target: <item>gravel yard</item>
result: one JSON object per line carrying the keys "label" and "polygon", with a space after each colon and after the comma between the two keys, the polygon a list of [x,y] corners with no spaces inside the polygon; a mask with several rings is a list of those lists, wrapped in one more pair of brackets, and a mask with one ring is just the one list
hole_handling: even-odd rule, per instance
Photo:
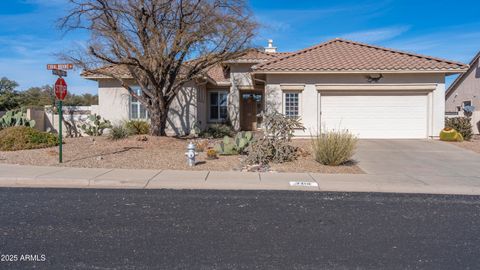
{"label": "gravel yard", "polygon": [[[186,159],[184,155],[189,140],[170,137],[147,137],[148,141],[137,141],[136,137],[132,136],[125,140],[112,141],[104,137],[96,137],[66,138],[63,148],[64,164],[58,164],[58,147],[10,152],[0,152],[0,163],[7,163],[27,165],[61,166],[78,167],[105,168],[165,169],[184,170],[214,170],[218,171],[233,170],[238,170],[242,168],[241,160],[242,156],[221,156],[215,160],[207,160],[204,152],[199,153],[197,160],[197,166],[191,168],[186,165]],[[356,164],[334,167],[322,165],[314,160],[311,154],[299,157],[297,161],[280,164],[272,164],[271,169],[280,172],[309,172],[332,173],[364,173]],[[311,150],[310,140],[294,140],[293,144],[302,147],[308,154]]]}
{"label": "gravel yard", "polygon": [[474,135],[474,136],[471,141],[455,142],[450,142],[453,144],[459,147],[460,147],[473,151],[477,153],[480,153],[480,135]]}

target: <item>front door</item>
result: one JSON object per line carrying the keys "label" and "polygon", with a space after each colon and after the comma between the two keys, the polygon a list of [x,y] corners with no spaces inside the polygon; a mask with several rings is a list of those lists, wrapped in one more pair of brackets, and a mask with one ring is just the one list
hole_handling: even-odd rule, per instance
{"label": "front door", "polygon": [[262,93],[257,93],[251,92],[253,93],[241,93],[241,113],[240,117],[241,123],[241,130],[256,130],[259,126],[259,119],[258,115],[262,109]]}

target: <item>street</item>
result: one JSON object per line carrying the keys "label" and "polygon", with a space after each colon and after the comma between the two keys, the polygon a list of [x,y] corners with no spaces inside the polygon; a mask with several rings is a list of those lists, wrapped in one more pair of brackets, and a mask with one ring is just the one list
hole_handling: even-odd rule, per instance
{"label": "street", "polygon": [[480,196],[419,195],[370,193],[338,193],[275,191],[148,190],[40,189],[24,189],[2,188],[0,192],[0,269],[133,269],[480,269]]}

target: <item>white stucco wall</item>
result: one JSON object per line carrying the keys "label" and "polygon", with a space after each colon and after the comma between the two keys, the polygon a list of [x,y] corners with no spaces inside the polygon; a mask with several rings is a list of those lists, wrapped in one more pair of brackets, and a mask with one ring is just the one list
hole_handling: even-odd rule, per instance
{"label": "white stucco wall", "polygon": [[129,93],[125,88],[121,87],[120,83],[115,80],[111,79],[106,79],[104,80],[99,80],[98,85],[98,92],[99,104],[97,110],[99,115],[106,119],[111,121],[113,124],[117,124],[121,122],[129,119]]}
{"label": "white stucco wall", "polygon": [[[365,74],[349,74],[345,75],[337,74],[267,74],[266,95],[266,103],[267,107],[272,106],[283,113],[283,93],[282,86],[285,90],[285,85],[294,85],[296,89],[300,85],[304,85],[300,95],[300,116],[306,129],[305,131],[299,131],[294,134],[297,136],[308,136],[317,132],[321,127],[321,121],[320,106],[321,94],[316,88],[316,84],[361,84],[370,85],[366,79]],[[429,104],[430,102],[428,116],[429,121],[427,131],[429,137],[437,137],[444,125],[445,99],[445,78],[444,74],[384,74],[379,84],[435,84],[435,90],[428,94]]]}
{"label": "white stucco wall", "polygon": [[[113,79],[104,79],[99,81],[98,96],[99,94],[99,103],[97,111],[101,116],[115,124],[128,120],[130,115],[129,111],[130,107],[130,96],[127,90],[121,86],[119,82]],[[174,134],[181,135],[188,134],[193,127],[197,117],[197,86],[193,83],[188,83],[178,94],[172,103],[170,108],[168,121],[167,125],[169,134]],[[133,80],[131,85],[134,85]]]}

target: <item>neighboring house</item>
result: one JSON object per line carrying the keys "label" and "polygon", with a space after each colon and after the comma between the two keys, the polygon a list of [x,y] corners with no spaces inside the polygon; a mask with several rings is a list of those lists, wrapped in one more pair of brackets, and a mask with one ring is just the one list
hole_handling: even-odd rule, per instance
{"label": "neighboring house", "polygon": [[[361,138],[423,138],[436,137],[444,126],[445,104],[445,75],[466,72],[468,65],[446,60],[388,49],[341,39],[334,39],[297,52],[278,53],[270,40],[264,51],[253,50],[243,56],[214,67],[207,71],[203,79],[186,85],[178,97],[178,102],[173,104],[169,116],[169,130],[173,133],[182,134],[189,133],[194,124],[205,129],[209,124],[222,122],[228,119],[236,129],[253,130],[261,127],[262,123],[259,112],[273,108],[290,117],[299,117],[307,130],[297,130],[295,136],[309,136],[325,129],[347,129]],[[85,78],[99,81],[99,113],[104,117],[113,121],[126,119],[149,118],[143,107],[134,99],[115,80],[91,73],[83,73]],[[129,76],[118,68],[120,76]]]}
{"label": "neighboring house", "polygon": [[475,134],[479,134],[480,124],[480,51],[472,60],[470,63],[470,68],[464,73],[457,77],[457,78],[448,89],[446,93],[446,111],[447,115],[464,115],[463,109],[467,106],[473,106],[475,109],[471,116]]}

